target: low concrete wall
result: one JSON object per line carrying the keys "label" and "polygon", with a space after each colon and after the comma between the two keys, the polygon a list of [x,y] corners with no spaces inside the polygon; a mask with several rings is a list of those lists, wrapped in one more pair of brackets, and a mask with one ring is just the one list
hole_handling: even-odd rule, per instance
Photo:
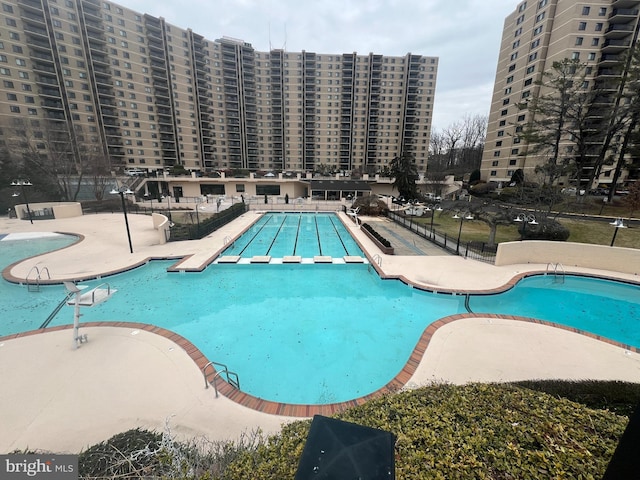
{"label": "low concrete wall", "polygon": [[168,233],[170,229],[170,223],[168,218],[164,214],[153,213],[152,216],[153,227],[158,231],[158,236],[159,244],[163,244],[167,243]]}
{"label": "low concrete wall", "polygon": [[571,266],[607,270],[633,274],[640,274],[640,250],[636,249],[614,247],[568,242],[534,241],[523,241],[521,242],[512,242],[500,243],[497,250],[495,265],[500,266],[515,264],[538,263],[559,263],[565,266]]}
{"label": "low concrete wall", "polygon": [[[44,202],[40,203],[29,203],[29,208],[32,214],[32,219],[38,219],[39,216],[48,215],[48,211],[53,211],[53,215],[56,219],[76,217],[83,215],[81,203],[77,202]],[[19,204],[14,207],[19,219],[28,219],[29,216],[27,211],[26,204]]]}

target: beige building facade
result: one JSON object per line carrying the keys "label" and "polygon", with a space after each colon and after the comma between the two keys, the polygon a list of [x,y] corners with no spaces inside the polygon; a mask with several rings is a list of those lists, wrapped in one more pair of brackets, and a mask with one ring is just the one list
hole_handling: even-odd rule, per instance
{"label": "beige building facade", "polygon": [[438,64],[437,57],[409,54],[399,57],[370,54],[323,54],[277,50],[258,52],[246,41],[224,37],[211,41],[191,30],[172,25],[163,19],[136,12],[106,0],[1,0],[0,31],[0,139],[7,148],[26,139],[43,154],[57,141],[51,131],[64,130],[72,132],[71,153],[80,159],[104,157],[111,168],[136,167],[152,171],[174,166],[201,172],[238,169],[304,172],[326,167],[333,171],[377,173],[395,157],[405,152],[413,154],[420,170],[426,167]]}
{"label": "beige building facade", "polygon": [[[543,80],[543,72],[549,72],[553,64],[567,58],[577,60],[585,65],[581,88],[587,90],[609,88],[606,80],[615,75],[611,67],[637,42],[640,0],[528,0],[519,3],[516,9],[505,20],[493,93],[481,170],[483,181],[509,182],[514,172],[522,168],[527,181],[537,181],[535,168],[546,160],[545,154],[527,154],[527,147],[522,135],[533,114],[521,105],[538,94],[541,87],[535,83]],[[605,165],[596,172],[592,187],[606,186],[611,180],[615,165]],[[589,137],[596,150],[602,143],[602,126]],[[563,138],[561,154],[570,156],[574,147],[570,138]],[[572,182],[584,184],[586,174],[584,178],[576,179],[563,178],[559,180],[560,185]],[[614,89],[610,95],[600,95],[607,102],[618,92]],[[614,108],[613,100],[602,108]]]}

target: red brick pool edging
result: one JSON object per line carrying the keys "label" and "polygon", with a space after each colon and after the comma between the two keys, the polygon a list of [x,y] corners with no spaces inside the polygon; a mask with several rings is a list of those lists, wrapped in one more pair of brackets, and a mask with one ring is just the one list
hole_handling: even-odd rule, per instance
{"label": "red brick pool edging", "polygon": [[[467,313],[447,316],[435,321],[426,327],[402,370],[384,386],[368,395],[344,402],[320,405],[298,404],[290,404],[265,400],[251,395],[235,388],[220,377],[221,381],[218,385],[218,391],[231,400],[250,409],[269,414],[296,417],[311,417],[316,414],[329,415],[363,404],[370,400],[389,394],[397,392],[404,387],[416,371],[434,335],[439,328],[459,320],[468,319],[501,319],[525,322],[549,326],[589,337],[635,353],[640,353],[640,349],[571,327],[526,317],[495,314],[477,314]],[[201,372],[210,361],[195,345],[181,335],[161,327],[137,322],[104,322],[84,322],[81,327],[114,327],[140,330],[159,335],[171,341],[184,350]],[[50,332],[71,329],[74,325],[63,325],[40,330],[36,330],[0,337],[0,342]]]}

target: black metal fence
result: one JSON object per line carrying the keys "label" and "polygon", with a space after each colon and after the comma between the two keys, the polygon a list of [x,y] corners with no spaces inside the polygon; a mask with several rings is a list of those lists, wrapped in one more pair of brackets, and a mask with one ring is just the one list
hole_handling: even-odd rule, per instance
{"label": "black metal fence", "polygon": [[196,223],[190,224],[182,224],[178,223],[172,224],[170,231],[169,241],[195,240],[203,238],[230,222],[244,213],[249,209],[245,203],[238,203],[208,218],[200,220],[197,216]]}
{"label": "black metal fence", "polygon": [[412,217],[403,216],[389,210],[387,217],[393,221],[423,238],[448,251],[454,254],[493,264],[494,263],[497,249],[497,245],[489,245],[484,242],[459,242],[458,238],[432,229],[430,225],[421,223],[414,222]]}

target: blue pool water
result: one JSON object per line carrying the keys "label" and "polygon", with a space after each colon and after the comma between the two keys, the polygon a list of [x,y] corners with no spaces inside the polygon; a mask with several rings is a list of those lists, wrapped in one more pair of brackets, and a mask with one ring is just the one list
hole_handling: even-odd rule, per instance
{"label": "blue pool water", "polygon": [[[239,375],[243,391],[273,401],[316,404],[344,401],[365,395],[383,386],[403,368],[421,334],[430,323],[445,316],[465,312],[464,297],[423,292],[394,280],[382,280],[367,264],[296,264],[240,265],[214,264],[201,273],[167,273],[173,261],[156,261],[132,271],[82,284],[91,287],[106,282],[119,291],[110,300],[96,307],[83,309],[82,321],[134,321],[157,325],[179,333],[197,346],[208,359],[226,364]],[[638,286],[566,275],[564,283],[554,283],[552,277],[536,276],[521,281],[515,288],[498,295],[470,297],[470,306],[474,312],[499,313],[532,317],[572,326],[640,347],[640,290]],[[63,286],[42,287],[40,293],[28,292],[25,287],[2,282],[0,304],[4,312],[12,312],[0,321],[0,335],[36,329],[65,295]],[[50,325],[72,324],[73,307],[64,307]],[[16,245],[0,242],[0,264],[8,264],[7,255]]]}
{"label": "blue pool water", "polygon": [[227,255],[238,255],[244,258],[268,255],[275,258],[281,258],[285,256],[300,256],[304,258],[311,258],[315,256],[329,256],[338,258],[349,255],[363,256],[361,249],[335,214],[329,213],[324,214],[304,213],[269,213],[264,215],[239,239],[223,253]]}

